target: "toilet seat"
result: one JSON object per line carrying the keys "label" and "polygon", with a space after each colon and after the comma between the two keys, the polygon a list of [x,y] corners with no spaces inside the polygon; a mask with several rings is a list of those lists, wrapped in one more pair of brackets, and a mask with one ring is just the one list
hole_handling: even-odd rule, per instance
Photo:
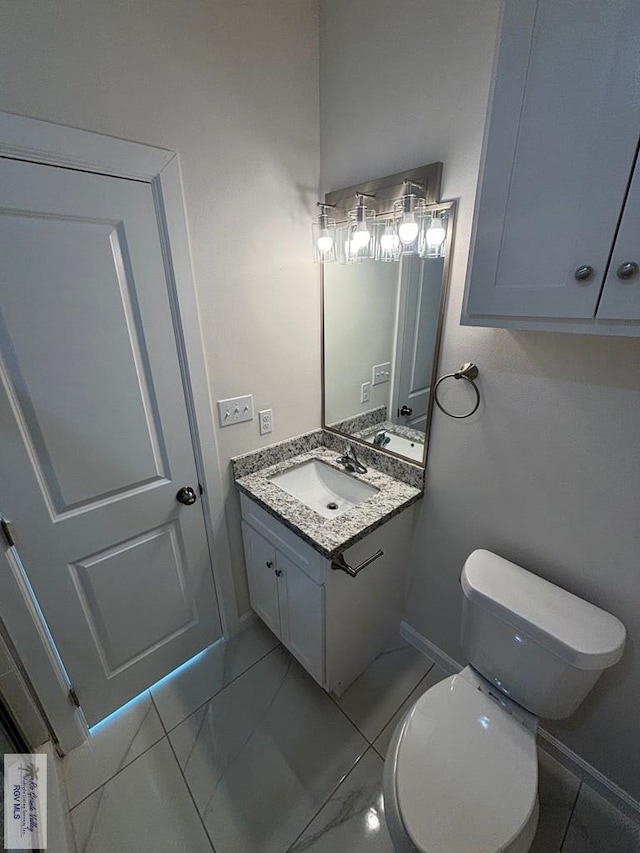
{"label": "toilet seat", "polygon": [[508,850],[537,811],[537,754],[534,734],[462,675],[457,675],[440,682],[423,694],[410,710],[394,736],[385,767],[385,805],[394,813],[392,820],[399,822],[407,839],[419,853],[467,853],[471,851],[494,852]]}

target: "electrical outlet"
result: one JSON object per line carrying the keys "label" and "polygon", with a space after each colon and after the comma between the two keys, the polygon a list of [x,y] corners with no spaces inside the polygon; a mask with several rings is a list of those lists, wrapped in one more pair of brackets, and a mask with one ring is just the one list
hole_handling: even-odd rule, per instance
{"label": "electrical outlet", "polygon": [[370,392],[371,382],[364,382],[361,386],[361,391],[360,402],[365,403],[369,402],[370,398]]}
{"label": "electrical outlet", "polygon": [[273,429],[273,418],[272,409],[268,409],[259,411],[259,430],[261,435],[263,435],[271,433]]}
{"label": "electrical outlet", "polygon": [[386,363],[375,365],[372,372],[372,383],[374,386],[380,384],[390,381],[391,375],[391,362],[386,362]]}
{"label": "electrical outlet", "polygon": [[220,426],[224,427],[246,421],[253,421],[253,405],[252,394],[238,397],[225,399],[217,401]]}

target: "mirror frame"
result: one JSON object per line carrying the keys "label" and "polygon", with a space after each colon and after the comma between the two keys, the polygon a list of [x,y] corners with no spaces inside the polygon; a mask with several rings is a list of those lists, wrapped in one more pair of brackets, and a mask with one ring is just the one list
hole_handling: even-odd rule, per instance
{"label": "mirror frame", "polygon": [[[389,456],[421,467],[426,470],[429,443],[434,404],[433,389],[438,376],[440,351],[451,276],[452,255],[456,220],[456,200],[428,203],[428,210],[446,210],[449,214],[449,223],[445,240],[443,271],[436,332],[434,344],[434,352],[429,399],[427,409],[424,449],[421,463],[406,456],[384,448],[376,447],[366,441],[334,428],[326,424],[326,387],[325,364],[325,288],[324,265],[320,268],[321,322],[321,417],[322,429],[335,436],[346,440],[369,450],[373,449]],[[352,198],[358,188],[349,188],[349,193]],[[327,194],[326,199],[339,194],[338,193]],[[376,182],[360,185],[370,187]],[[339,195],[343,196],[348,191],[340,191]],[[387,211],[380,211],[383,216]],[[411,173],[400,173],[404,176]]]}

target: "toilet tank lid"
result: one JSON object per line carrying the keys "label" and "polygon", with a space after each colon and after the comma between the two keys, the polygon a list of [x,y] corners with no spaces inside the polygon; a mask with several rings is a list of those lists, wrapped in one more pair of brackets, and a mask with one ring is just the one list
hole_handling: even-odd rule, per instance
{"label": "toilet tank lid", "polygon": [[467,599],[503,619],[536,642],[571,665],[581,669],[604,669],[616,663],[623,654],[626,635],[625,627],[616,617],[571,593],[537,576],[517,565],[489,551],[481,549],[473,552],[464,563],[461,579],[463,591]]}

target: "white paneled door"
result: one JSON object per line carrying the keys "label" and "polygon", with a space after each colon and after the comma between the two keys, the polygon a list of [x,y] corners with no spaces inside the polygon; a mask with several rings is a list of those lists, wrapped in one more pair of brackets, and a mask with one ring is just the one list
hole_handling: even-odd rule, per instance
{"label": "white paneled door", "polygon": [[[222,635],[170,300],[170,288],[152,187],[149,183],[0,158],[0,511],[11,521],[18,552],[89,724],[96,722]],[[194,490],[183,504],[176,497],[183,486]]]}

